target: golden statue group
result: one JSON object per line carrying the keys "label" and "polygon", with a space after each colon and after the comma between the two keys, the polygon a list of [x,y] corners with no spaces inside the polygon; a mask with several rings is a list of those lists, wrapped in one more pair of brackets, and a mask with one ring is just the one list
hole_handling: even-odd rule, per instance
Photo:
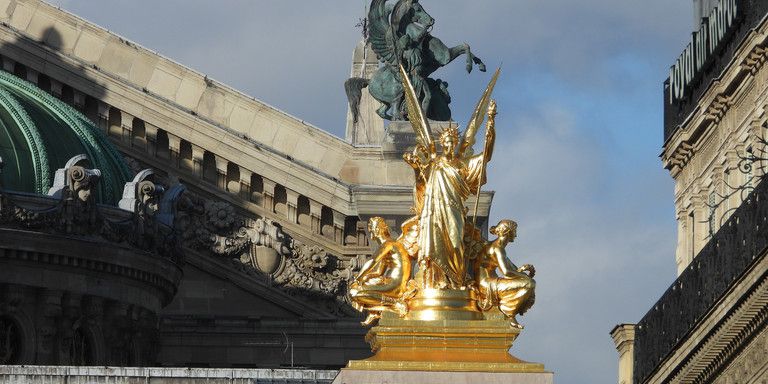
{"label": "golden statue group", "polygon": [[[477,209],[470,220],[465,203],[470,194],[479,195],[480,188],[485,182],[485,166],[492,156],[495,137],[496,103],[489,98],[498,76],[497,71],[479,103],[461,139],[457,128],[450,127],[439,133],[439,143],[442,151],[438,151],[430,133],[429,123],[425,118],[407,76],[403,76],[409,120],[417,134],[418,142],[413,152],[405,154],[404,159],[415,170],[414,209],[417,214],[402,225],[402,234],[394,240],[385,221],[379,217],[371,218],[368,226],[371,237],[381,245],[374,257],[365,264],[350,287],[350,296],[357,309],[368,311],[365,326],[376,322],[384,312],[393,312],[406,319],[434,320],[451,319],[482,319],[482,313],[497,308],[507,317],[513,327],[522,328],[515,317],[532,307],[534,299],[534,267],[528,264],[517,267],[507,258],[505,248],[516,236],[517,224],[510,220],[503,220],[489,230],[498,238],[486,242],[476,224]],[[479,154],[473,154],[474,137],[483,121],[486,108],[488,117],[484,150]]]}

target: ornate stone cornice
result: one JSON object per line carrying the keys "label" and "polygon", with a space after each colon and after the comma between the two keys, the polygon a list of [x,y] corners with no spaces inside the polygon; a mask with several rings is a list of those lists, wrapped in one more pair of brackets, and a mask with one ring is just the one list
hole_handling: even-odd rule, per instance
{"label": "ornate stone cornice", "polygon": [[[730,309],[730,315],[718,326],[708,334],[694,351],[688,351],[688,356],[686,360],[678,369],[677,373],[673,377],[660,381],[666,383],[688,383],[692,384],[709,383],[713,377],[739,353],[744,345],[749,343],[756,333],[764,327],[768,318],[768,275],[757,276],[758,285],[752,288],[740,298],[734,298],[743,301]],[[755,268],[765,271],[768,263],[764,263]]]}
{"label": "ornate stone cornice", "polygon": [[766,372],[768,372],[768,340],[768,329],[764,328],[759,335],[754,338],[733,360],[712,382],[714,384],[758,384],[764,381]]}
{"label": "ornate stone cornice", "polygon": [[753,33],[749,34],[735,54],[732,62],[723,71],[722,75],[713,81],[709,88],[698,101],[698,106],[665,142],[661,156],[665,168],[671,171],[674,178],[691,157],[686,155],[693,149],[698,148],[700,142],[706,141],[708,137],[720,123],[742,93],[749,89],[746,85],[754,81],[756,75],[762,67],[766,59],[766,46],[768,46],[768,21],[764,21]]}
{"label": "ornate stone cornice", "polygon": [[615,346],[618,351],[620,355],[630,350],[634,343],[635,335],[635,324],[618,324],[610,333],[614,342]]}
{"label": "ornate stone cornice", "polygon": [[715,124],[719,123],[724,115],[733,104],[731,97],[722,94],[718,94],[705,110],[704,114],[706,119],[712,120]]}

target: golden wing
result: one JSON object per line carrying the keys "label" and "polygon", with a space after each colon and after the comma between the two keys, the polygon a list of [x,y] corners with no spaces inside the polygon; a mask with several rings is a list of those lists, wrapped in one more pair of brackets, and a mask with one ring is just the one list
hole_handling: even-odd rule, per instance
{"label": "golden wing", "polygon": [[405,70],[402,65],[399,65],[400,75],[402,79],[409,120],[417,136],[419,143],[429,150],[434,151],[434,144],[430,132],[431,132],[428,121],[422,109],[412,84]]}
{"label": "golden wing", "polygon": [[478,129],[483,123],[488,106],[491,99],[491,95],[495,86],[498,77],[500,73],[500,67],[494,74],[481,98],[478,102],[470,120],[468,121],[466,129],[459,144],[459,154],[465,158],[471,156],[473,153],[473,146],[476,140],[475,137]]}

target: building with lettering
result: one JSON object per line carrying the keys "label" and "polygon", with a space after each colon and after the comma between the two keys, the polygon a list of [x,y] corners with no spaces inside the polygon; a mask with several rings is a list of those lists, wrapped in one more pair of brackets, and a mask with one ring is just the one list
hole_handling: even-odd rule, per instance
{"label": "building with lettering", "polygon": [[768,158],[768,68],[764,65],[768,56],[768,2],[753,0],[695,0],[694,4],[695,26],[689,43],[670,69],[670,76],[664,84],[664,144],[661,157],[664,166],[675,180],[674,200],[678,229],[678,239],[675,255],[678,277],[638,323],[617,325],[611,333],[619,354],[619,383],[763,383],[768,375],[768,258],[768,183],[762,183]]}
{"label": "building with lettering", "polygon": [[[347,304],[346,283],[372,252],[366,234],[368,218],[383,215],[393,229],[411,215],[413,171],[402,160],[402,152],[412,140],[405,134],[389,137],[366,95],[362,100],[360,120],[348,125],[346,141],[141,46],[39,0],[0,0],[0,154],[3,166],[0,176],[0,365],[172,366],[177,367],[250,368],[306,367],[316,369],[335,369],[370,354],[359,314]],[[361,44],[354,52],[352,74],[366,76],[377,66],[375,55]],[[483,193],[480,200],[480,223],[487,217],[493,193]],[[300,382],[323,382],[331,374],[293,374]],[[253,371],[242,378],[268,382],[269,374]],[[238,373],[207,372],[208,377],[236,377]]]}

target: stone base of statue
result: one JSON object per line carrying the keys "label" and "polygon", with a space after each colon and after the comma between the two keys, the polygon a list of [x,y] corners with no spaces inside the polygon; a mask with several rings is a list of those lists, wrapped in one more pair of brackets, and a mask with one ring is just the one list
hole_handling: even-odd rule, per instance
{"label": "stone base of statue", "polygon": [[546,371],[543,364],[527,362],[510,355],[508,351],[521,331],[513,326],[499,313],[485,313],[485,320],[418,320],[401,318],[391,313],[384,313],[378,324],[369,331],[366,337],[376,355],[364,360],[351,360],[334,381],[335,384],[373,383],[456,384],[468,383],[553,384],[553,374]]}
{"label": "stone base of statue", "polygon": [[471,291],[437,291],[425,290],[409,301],[412,310],[403,318],[389,312],[383,313],[378,325],[368,332],[366,338],[376,355],[364,360],[351,360],[333,383],[434,383],[438,384],[480,383],[524,383],[551,384],[553,375],[546,371],[543,364],[523,361],[509,354],[509,350],[520,332],[499,311],[482,313],[476,310],[475,299]]}
{"label": "stone base of statue", "polygon": [[521,330],[514,327],[500,314],[486,313],[486,320],[434,320],[430,321],[402,319],[393,313],[385,312],[377,325],[368,332],[366,339],[371,345],[375,355],[365,360],[353,360],[348,363],[347,369],[359,370],[473,372],[545,373],[544,364],[525,362],[511,355],[508,352]]}

